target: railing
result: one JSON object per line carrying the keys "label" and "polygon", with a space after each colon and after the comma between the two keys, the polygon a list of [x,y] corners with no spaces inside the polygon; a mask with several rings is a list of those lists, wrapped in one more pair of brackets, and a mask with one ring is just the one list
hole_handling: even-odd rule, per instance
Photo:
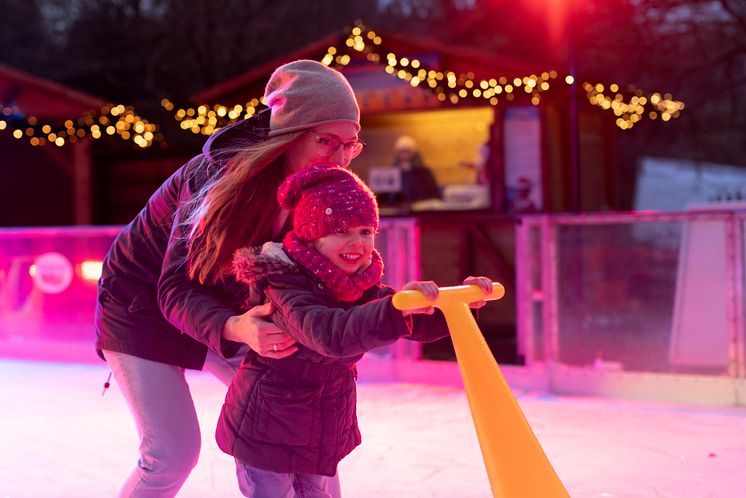
{"label": "railing", "polygon": [[652,372],[740,379],[746,376],[744,345],[744,245],[746,210],[702,210],[683,213],[612,213],[569,215],[533,215],[523,217],[516,231],[518,327],[518,348],[527,366],[557,366],[601,372]]}

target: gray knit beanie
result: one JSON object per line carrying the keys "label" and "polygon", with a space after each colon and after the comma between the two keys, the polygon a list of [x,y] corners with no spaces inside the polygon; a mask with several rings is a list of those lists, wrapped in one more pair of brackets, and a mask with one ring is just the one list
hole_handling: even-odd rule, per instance
{"label": "gray knit beanie", "polygon": [[310,60],[298,60],[281,66],[274,71],[266,86],[264,98],[271,111],[269,136],[273,136],[314,127],[322,124],[341,121],[353,123],[359,132],[360,111],[353,91],[347,80],[341,73],[318,62]]}

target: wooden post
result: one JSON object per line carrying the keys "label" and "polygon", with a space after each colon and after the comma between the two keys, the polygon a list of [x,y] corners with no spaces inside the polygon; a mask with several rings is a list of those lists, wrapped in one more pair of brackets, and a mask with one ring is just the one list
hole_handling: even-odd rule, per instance
{"label": "wooden post", "polygon": [[91,171],[90,140],[84,139],[72,144],[73,162],[72,176],[73,194],[73,222],[77,225],[90,225],[92,222],[92,207]]}

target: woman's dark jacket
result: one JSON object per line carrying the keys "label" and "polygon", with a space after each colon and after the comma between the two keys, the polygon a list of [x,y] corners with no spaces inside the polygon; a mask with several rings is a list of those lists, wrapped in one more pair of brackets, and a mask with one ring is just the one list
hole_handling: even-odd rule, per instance
{"label": "woman's dark jacket", "polygon": [[243,255],[257,264],[244,264],[238,275],[239,280],[252,282],[250,305],[260,304],[264,295],[274,306],[273,320],[276,325],[298,341],[299,351],[289,358],[278,360],[260,357],[252,352],[248,353],[230,385],[217,427],[216,438],[220,449],[248,465],[279,473],[335,474],[338,462],[362,442],[356,416],[355,364],[368,350],[392,343],[401,337],[429,342],[449,334],[442,314],[414,315],[406,319],[391,304],[392,288],[379,284],[369,289],[355,303],[342,303],[310,272],[291,261],[244,251]]}
{"label": "woman's dark jacket", "polygon": [[202,152],[179,169],[155,192],[141,211],[118,235],[104,260],[102,274],[98,284],[98,297],[95,321],[97,351],[110,350],[185,368],[202,369],[208,346],[225,356],[234,356],[240,344],[221,339],[223,327],[228,318],[241,310],[240,288],[231,278],[215,286],[201,285],[189,279],[187,275],[183,220],[187,213],[182,208],[214,174],[218,174],[236,146],[262,139],[266,134],[268,114],[261,113],[253,118],[222,129],[205,143]]}

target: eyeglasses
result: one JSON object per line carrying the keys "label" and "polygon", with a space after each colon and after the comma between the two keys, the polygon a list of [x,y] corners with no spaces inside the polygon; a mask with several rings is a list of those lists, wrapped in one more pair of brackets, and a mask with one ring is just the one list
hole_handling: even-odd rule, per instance
{"label": "eyeglasses", "polygon": [[313,136],[317,144],[317,150],[318,154],[325,157],[329,157],[336,153],[341,146],[343,149],[343,153],[346,158],[353,159],[357,157],[363,150],[366,145],[366,143],[359,139],[351,142],[344,143],[330,136],[322,136],[312,132],[308,133]]}

